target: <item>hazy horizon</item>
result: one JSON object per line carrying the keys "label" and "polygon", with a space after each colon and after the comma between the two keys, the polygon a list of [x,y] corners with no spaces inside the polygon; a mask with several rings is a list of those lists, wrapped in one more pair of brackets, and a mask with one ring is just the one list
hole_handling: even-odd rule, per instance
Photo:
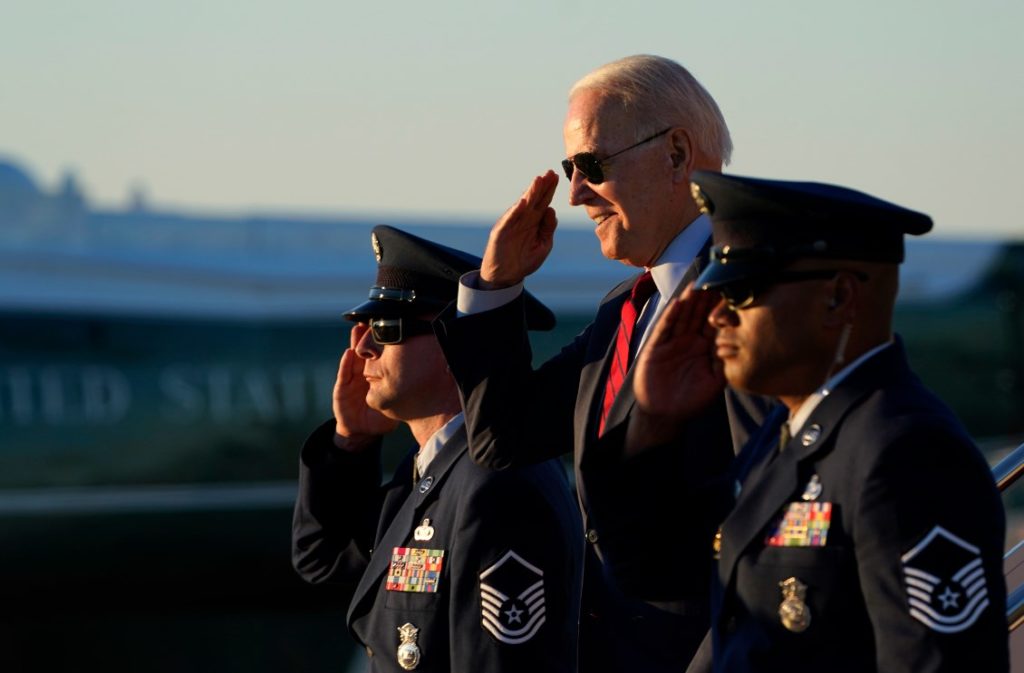
{"label": "hazy horizon", "polygon": [[[947,1],[915,6],[870,1],[855,6],[800,2],[703,6],[693,2],[583,3],[399,3],[384,7],[305,0],[286,7],[259,0],[240,8],[221,0],[189,0],[165,6],[100,0],[89,3],[21,3],[9,8],[0,43],[2,156],[29,171],[47,192],[57,188],[65,171],[73,171],[92,206],[121,209],[140,193],[152,208],[198,214],[280,214],[410,216],[491,222],[517,198],[532,176],[556,166],[563,154],[561,128],[567,90],[576,79],[602,63],[633,53],[657,53],[686,64],[716,98],[729,124],[736,148],[730,173],[839,183],[932,215],[937,238],[1023,238],[1024,225],[1013,204],[1024,146],[1024,43],[1019,39],[1024,3],[994,0],[968,4]],[[564,183],[554,198],[561,222],[583,226],[583,212],[567,207]]]}

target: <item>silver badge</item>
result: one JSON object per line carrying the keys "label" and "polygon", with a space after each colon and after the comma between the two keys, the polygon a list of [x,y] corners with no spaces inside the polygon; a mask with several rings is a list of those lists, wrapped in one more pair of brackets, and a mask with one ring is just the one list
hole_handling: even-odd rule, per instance
{"label": "silver badge", "polygon": [[432,476],[426,476],[420,483],[418,489],[419,493],[423,494],[427,492],[431,487],[433,483],[434,479]]}
{"label": "silver badge", "polygon": [[803,446],[808,447],[814,443],[819,439],[822,430],[821,426],[817,424],[813,424],[801,433],[801,442]]}
{"label": "silver badge", "polygon": [[814,474],[809,480],[801,497],[805,501],[812,501],[817,499],[821,494],[823,487],[817,474]]}
{"label": "silver badge", "polygon": [[429,541],[434,535],[434,529],[430,524],[431,520],[429,518],[425,518],[420,526],[414,529],[414,540],[419,541]]}
{"label": "silver badge", "polygon": [[783,626],[794,633],[800,633],[806,630],[811,622],[811,615],[810,610],[805,601],[806,597],[807,586],[795,577],[791,577],[778,583],[782,592],[783,600],[779,607],[778,612]]}
{"label": "silver badge", "polygon": [[397,660],[400,666],[405,670],[413,670],[418,666],[421,656],[420,650],[416,642],[419,629],[410,623],[407,623],[398,628],[400,642],[397,652]]}
{"label": "silver badge", "polygon": [[371,234],[371,242],[375,257],[378,263],[382,261],[382,247],[375,233]]}

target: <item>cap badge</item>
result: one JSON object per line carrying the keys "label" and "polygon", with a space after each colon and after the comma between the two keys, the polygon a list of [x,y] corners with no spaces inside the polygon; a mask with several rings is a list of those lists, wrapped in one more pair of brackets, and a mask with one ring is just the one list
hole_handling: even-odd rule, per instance
{"label": "cap badge", "polygon": [[421,656],[420,650],[416,642],[418,635],[419,629],[409,622],[398,628],[400,643],[397,650],[397,660],[402,669],[407,670],[413,670],[418,666]]}
{"label": "cap badge", "polygon": [[699,185],[695,182],[691,182],[691,194],[699,209],[702,214],[710,214],[713,208],[713,205],[708,198],[702,191]]}
{"label": "cap badge", "polygon": [[811,613],[805,601],[807,586],[795,577],[791,577],[779,583],[783,598],[778,611],[782,623],[785,628],[795,633],[801,633],[809,627],[811,620]]}
{"label": "cap badge", "polygon": [[374,232],[371,236],[371,242],[375,257],[378,263],[382,261],[382,247],[376,234]]}

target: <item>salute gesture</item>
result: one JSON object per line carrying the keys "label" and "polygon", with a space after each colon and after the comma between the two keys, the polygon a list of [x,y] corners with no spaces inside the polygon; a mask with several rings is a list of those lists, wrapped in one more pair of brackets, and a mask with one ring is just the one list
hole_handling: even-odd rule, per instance
{"label": "salute gesture", "polygon": [[536,177],[517,203],[507,210],[492,228],[483,258],[480,275],[481,289],[497,289],[518,284],[540,267],[552,249],[554,232],[557,225],[557,219],[554,209],[549,207],[559,180],[557,175],[550,170],[543,175]]}
{"label": "salute gesture", "polygon": [[631,450],[662,443],[670,439],[681,424],[698,415],[723,392],[725,384],[722,363],[714,354],[715,329],[708,323],[708,316],[719,299],[717,293],[695,291],[691,282],[679,297],[669,302],[637,356],[633,381],[633,386],[638,414],[629,427],[627,445]]}
{"label": "salute gesture", "polygon": [[333,410],[336,423],[336,443],[341,448],[352,451],[357,451],[367,447],[379,436],[389,433],[397,427],[398,421],[386,417],[366,404],[366,396],[369,390],[369,385],[363,375],[365,360],[357,354],[358,343],[368,334],[369,326],[364,323],[355,323],[350,332],[350,346],[344,353],[340,361],[338,373],[333,393]]}

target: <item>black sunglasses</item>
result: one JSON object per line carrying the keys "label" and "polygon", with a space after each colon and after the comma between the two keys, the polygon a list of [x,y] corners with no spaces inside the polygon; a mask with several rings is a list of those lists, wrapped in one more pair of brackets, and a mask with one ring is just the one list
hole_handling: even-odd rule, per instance
{"label": "black sunglasses", "polygon": [[410,318],[378,318],[369,320],[371,336],[378,345],[392,345],[399,344],[404,340],[413,336],[434,333],[430,321]]}
{"label": "black sunglasses", "polygon": [[560,162],[567,178],[571,181],[574,169],[578,170],[592,185],[600,185],[605,179],[603,168],[611,159],[667,133],[673,127],[669,127],[632,145],[607,156],[603,159],[599,159],[591,152],[580,152]]}
{"label": "black sunglasses", "polygon": [[868,280],[868,276],[860,271],[836,269],[821,269],[819,270],[793,271],[781,271],[767,275],[738,280],[716,288],[721,294],[729,309],[736,311],[746,308],[754,302],[757,296],[772,286],[777,284],[798,282],[813,280],[833,279],[844,270],[853,274],[862,282]]}

